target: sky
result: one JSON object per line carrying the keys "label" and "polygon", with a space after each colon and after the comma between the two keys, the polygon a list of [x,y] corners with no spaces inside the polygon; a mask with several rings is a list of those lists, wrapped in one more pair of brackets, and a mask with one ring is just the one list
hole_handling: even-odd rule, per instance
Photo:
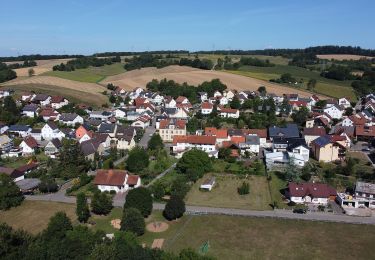
{"label": "sky", "polygon": [[348,1],[344,0],[316,0],[312,1],[296,0],[264,0],[260,1],[240,0],[233,1],[223,0],[190,0],[186,1],[176,0],[140,0],[136,1],[118,0],[66,0],[62,1],[40,0],[17,0],[0,3],[0,56],[13,56],[29,54],[92,54],[98,52],[117,51],[187,50],[191,51],[221,49],[227,50],[242,49],[247,50],[271,48],[301,48],[320,45],[350,45],[374,49],[375,45],[374,21],[375,1],[367,0]]}

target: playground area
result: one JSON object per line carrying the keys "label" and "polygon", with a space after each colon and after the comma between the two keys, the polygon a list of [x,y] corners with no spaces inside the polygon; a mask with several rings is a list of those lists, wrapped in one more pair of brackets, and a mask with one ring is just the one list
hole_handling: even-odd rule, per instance
{"label": "playground area", "polygon": [[146,226],[147,231],[155,233],[163,232],[167,230],[169,227],[169,225],[165,222],[159,221],[155,221],[150,223]]}

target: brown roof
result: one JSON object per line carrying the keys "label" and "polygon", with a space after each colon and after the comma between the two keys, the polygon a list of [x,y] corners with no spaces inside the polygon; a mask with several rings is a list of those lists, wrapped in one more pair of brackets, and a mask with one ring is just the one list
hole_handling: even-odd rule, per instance
{"label": "brown roof", "polygon": [[51,99],[51,103],[59,103],[64,102],[64,99],[66,99],[62,96],[52,96]]}
{"label": "brown roof", "polygon": [[24,173],[31,170],[35,169],[40,165],[37,163],[32,162],[32,163],[27,164],[22,166],[18,168],[17,167],[17,171]]}
{"label": "brown roof", "polygon": [[31,148],[37,148],[38,146],[37,141],[31,136],[27,136],[23,141]]}
{"label": "brown roof", "polygon": [[3,173],[9,176],[14,179],[19,177],[23,175],[23,173],[17,170],[17,169],[5,167],[0,167],[0,174]]}
{"label": "brown roof", "polygon": [[204,109],[212,109],[213,108],[213,104],[212,104],[208,102],[204,102],[201,104],[201,108]]}
{"label": "brown roof", "polygon": [[229,113],[236,113],[239,111],[237,109],[227,108],[220,106],[222,107],[218,107],[220,108],[220,112]]}
{"label": "brown roof", "polygon": [[260,138],[267,138],[267,129],[243,129],[245,130],[241,130],[247,135],[256,135]]}
{"label": "brown roof", "polygon": [[173,144],[182,143],[201,144],[208,144],[215,145],[216,141],[216,137],[212,136],[203,136],[192,135],[188,136],[174,136],[173,139]]}
{"label": "brown roof", "polygon": [[375,126],[369,126],[357,125],[355,131],[357,136],[364,136],[375,137]]}
{"label": "brown roof", "polygon": [[112,169],[108,170],[100,169],[101,170],[97,170],[97,173],[94,180],[94,184],[97,185],[119,186],[120,186],[124,185],[126,176],[127,175],[127,171],[121,170],[116,170]]}
{"label": "brown roof", "polygon": [[326,132],[324,128],[322,127],[313,127],[311,128],[305,128],[303,132],[304,136],[308,135],[313,136],[322,136],[326,134]]}
{"label": "brown roof", "polygon": [[326,184],[316,183],[299,183],[301,184],[291,182],[288,186],[290,196],[293,197],[299,197],[310,196],[314,198],[328,198],[331,196],[335,196],[337,195],[337,191],[332,187]]}
{"label": "brown roof", "polygon": [[358,115],[351,115],[353,116],[349,116],[349,118],[353,123],[355,125],[364,125],[366,122],[367,121],[365,117],[362,117]]}
{"label": "brown roof", "polygon": [[57,116],[59,113],[54,110],[55,109],[49,108],[45,108],[38,114],[43,117],[44,116],[49,117],[53,116]]}

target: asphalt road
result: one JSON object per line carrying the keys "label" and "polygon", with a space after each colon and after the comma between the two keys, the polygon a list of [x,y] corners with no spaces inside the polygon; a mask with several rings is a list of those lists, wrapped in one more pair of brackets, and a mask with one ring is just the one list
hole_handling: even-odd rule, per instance
{"label": "asphalt road", "polygon": [[152,121],[152,125],[146,128],[143,136],[138,144],[140,146],[144,148],[147,148],[148,142],[151,138],[152,135],[156,132],[155,123],[155,116]]}

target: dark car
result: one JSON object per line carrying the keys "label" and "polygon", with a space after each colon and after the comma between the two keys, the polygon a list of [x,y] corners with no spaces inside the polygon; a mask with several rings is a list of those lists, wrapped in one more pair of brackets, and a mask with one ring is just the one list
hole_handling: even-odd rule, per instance
{"label": "dark car", "polygon": [[306,214],[306,209],[293,209],[293,213],[300,214]]}

